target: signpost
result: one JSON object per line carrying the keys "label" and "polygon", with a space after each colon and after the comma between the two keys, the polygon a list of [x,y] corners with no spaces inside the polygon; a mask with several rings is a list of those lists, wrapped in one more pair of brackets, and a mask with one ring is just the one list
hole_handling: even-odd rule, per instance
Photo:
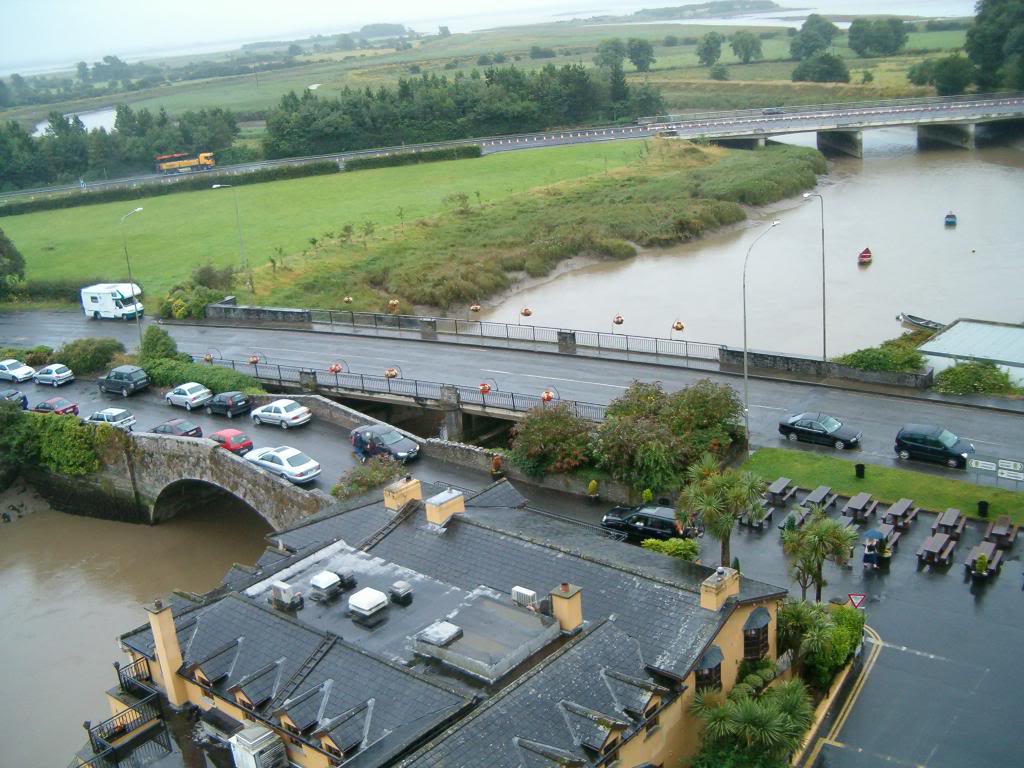
{"label": "signpost", "polygon": [[1018,460],[997,458],[990,460],[974,458],[968,460],[967,467],[975,471],[975,483],[979,481],[980,472],[995,473],[996,487],[1001,479],[1014,481],[1016,490],[1024,479],[1024,462]]}

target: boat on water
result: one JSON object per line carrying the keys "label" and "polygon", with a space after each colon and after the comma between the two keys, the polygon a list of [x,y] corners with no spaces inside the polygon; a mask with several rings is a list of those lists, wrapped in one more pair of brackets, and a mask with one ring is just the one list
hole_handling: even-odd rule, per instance
{"label": "boat on water", "polygon": [[873,258],[872,254],[871,249],[866,247],[858,256],[857,260],[859,265],[867,265],[871,263]]}
{"label": "boat on water", "polygon": [[944,324],[906,313],[901,313],[896,317],[901,323],[909,327],[919,330],[939,331],[946,327]]}
{"label": "boat on water", "polygon": [[952,212],[950,212],[945,215],[944,222],[945,226],[950,227],[955,227],[957,224],[957,216]]}

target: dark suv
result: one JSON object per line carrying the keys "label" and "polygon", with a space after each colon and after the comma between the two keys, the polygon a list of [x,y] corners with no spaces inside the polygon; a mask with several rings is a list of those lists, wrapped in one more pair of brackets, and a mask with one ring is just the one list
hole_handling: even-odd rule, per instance
{"label": "dark suv", "polygon": [[683,528],[676,519],[675,510],[669,507],[651,506],[616,506],[602,518],[601,524],[603,528],[625,534],[627,539],[633,541],[641,541],[645,539],[654,539],[665,540],[673,538],[688,538],[698,535],[697,529]]}
{"label": "dark suv", "polygon": [[105,376],[96,381],[101,391],[111,393],[119,393],[124,397],[147,388],[150,384],[150,379],[144,370],[138,366],[124,365],[113,369]]}
{"label": "dark suv", "polygon": [[948,430],[938,426],[928,425],[908,424],[901,428],[897,434],[894,449],[899,457],[904,460],[913,458],[944,463],[952,468],[966,468],[967,462],[975,453],[975,447],[970,443],[961,439]]}
{"label": "dark suv", "polygon": [[252,407],[252,402],[249,396],[241,392],[235,391],[230,391],[217,394],[206,404],[205,408],[207,415],[218,414],[224,414],[230,419],[237,415],[249,412]]}

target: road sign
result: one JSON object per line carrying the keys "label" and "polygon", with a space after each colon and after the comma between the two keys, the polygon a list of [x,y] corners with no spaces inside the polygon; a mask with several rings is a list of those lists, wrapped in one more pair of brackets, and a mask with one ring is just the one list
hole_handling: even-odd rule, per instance
{"label": "road sign", "polygon": [[1024,463],[1016,461],[1000,459],[997,466],[1001,469],[1010,470],[1016,472],[1024,471]]}
{"label": "road sign", "polygon": [[860,593],[848,593],[848,599],[852,606],[858,609],[862,609],[866,600],[866,594]]}
{"label": "road sign", "polygon": [[997,471],[997,466],[995,462],[976,459],[970,459],[968,463],[971,468],[978,470],[993,471]]}
{"label": "road sign", "polygon": [[1024,481],[1024,472],[1014,471],[1006,469],[999,469],[997,472],[997,477],[1007,479],[1018,481]]}

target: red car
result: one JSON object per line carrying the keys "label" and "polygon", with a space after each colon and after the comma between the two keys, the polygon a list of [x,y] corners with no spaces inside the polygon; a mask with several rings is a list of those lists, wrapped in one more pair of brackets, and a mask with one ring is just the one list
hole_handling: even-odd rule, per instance
{"label": "red car", "polygon": [[37,404],[32,410],[39,413],[51,413],[59,415],[79,415],[79,405],[61,397],[53,397]]}
{"label": "red car", "polygon": [[216,442],[223,448],[237,455],[244,455],[253,449],[253,443],[249,436],[239,430],[229,428],[213,433],[209,438]]}

